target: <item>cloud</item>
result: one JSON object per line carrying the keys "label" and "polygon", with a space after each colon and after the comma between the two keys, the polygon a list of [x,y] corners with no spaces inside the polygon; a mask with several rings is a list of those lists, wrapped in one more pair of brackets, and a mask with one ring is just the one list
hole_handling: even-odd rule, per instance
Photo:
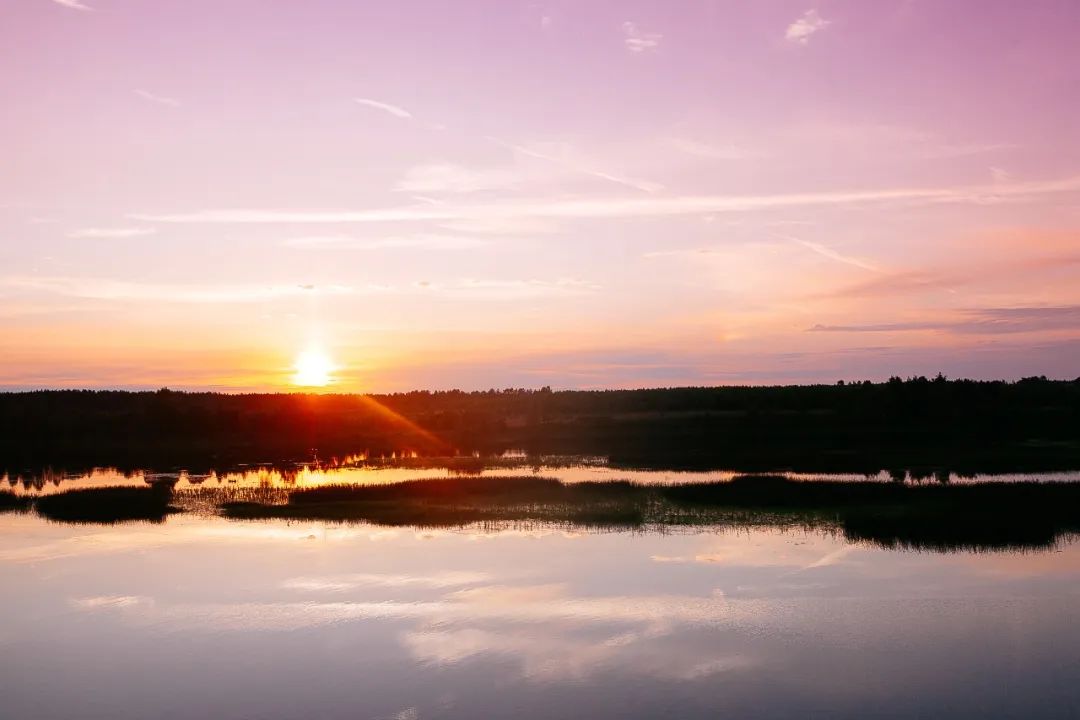
{"label": "cloud", "polygon": [[517,173],[504,169],[473,169],[447,163],[421,165],[410,169],[395,187],[396,191],[414,193],[447,193],[462,194],[508,186],[517,183],[519,179]]}
{"label": "cloud", "polygon": [[1000,183],[1006,183],[1012,180],[1012,176],[1010,172],[1000,167],[992,166],[989,168],[993,181]]}
{"label": "cloud", "polygon": [[936,330],[943,328],[942,323],[925,321],[923,322],[909,322],[851,325],[834,325],[816,324],[808,329],[809,332],[856,333],[900,332]]}
{"label": "cloud", "polygon": [[859,546],[855,545],[848,545],[827,553],[818,559],[803,566],[795,572],[800,572],[813,569],[832,566],[841,563],[847,556],[860,550]]}
{"label": "cloud", "polygon": [[731,145],[717,146],[683,138],[668,138],[666,142],[672,147],[684,153],[704,158],[722,160],[736,160],[757,157],[758,153],[751,151],[739,146]]}
{"label": "cloud", "polygon": [[652,251],[643,253],[642,257],[648,258],[667,257],[698,257],[719,254],[717,250],[710,248],[692,248],[688,249]]}
{"label": "cloud", "polygon": [[74,598],[69,601],[72,606],[80,609],[89,610],[95,610],[105,608],[128,608],[152,603],[153,599],[143,596],[91,596],[87,597]]}
{"label": "cloud", "polygon": [[87,228],[75,230],[67,234],[69,238],[117,239],[147,236],[156,234],[157,230],[153,228],[137,227],[127,227],[125,228],[117,227],[115,228]]}
{"label": "cloud", "polygon": [[600,170],[570,158],[566,147],[561,145],[559,155],[511,143],[489,136],[489,140],[501,146],[526,156],[547,161],[574,172],[602,179],[624,186],[650,193],[658,192],[664,189],[663,185],[655,182],[633,179]]}
{"label": "cloud", "polygon": [[664,35],[657,33],[642,32],[635,22],[627,21],[622,24],[622,29],[624,37],[624,44],[627,49],[634,53],[641,53],[655,50],[659,45]]}
{"label": "cloud", "polygon": [[1000,142],[958,142],[941,134],[909,126],[877,122],[857,123],[833,121],[800,122],[759,140],[758,144],[769,149],[776,156],[797,152],[802,156],[811,154],[833,158],[838,152],[868,153],[877,158],[917,159],[930,161],[998,154],[1018,149],[1016,144]]}
{"label": "cloud", "polygon": [[958,319],[950,319],[872,324],[846,325],[816,325],[809,329],[813,332],[862,333],[933,331],[967,335],[985,335],[1014,334],[1065,330],[1080,331],[1080,306],[1076,305],[1061,306],[1017,307],[972,309],[961,311]]}
{"label": "cloud", "polygon": [[446,571],[422,575],[363,573],[310,577],[299,577],[286,580],[280,585],[285,589],[307,592],[340,592],[365,587],[399,587],[448,588],[479,584],[490,581],[490,576],[484,573],[457,571]]}
{"label": "cloud", "polygon": [[158,104],[173,107],[179,107],[181,103],[177,100],[173,98],[159,95],[140,89],[136,89],[133,93],[146,100]]}
{"label": "cloud", "polygon": [[355,102],[370,108],[376,109],[394,116],[405,119],[410,119],[414,117],[410,112],[398,106],[367,98],[355,98]]}
{"label": "cloud", "polygon": [[1080,329],[1080,305],[1062,306],[1015,307],[984,309],[971,311],[975,317],[975,321],[967,325],[966,329],[987,330],[997,332],[1025,332],[1035,330]]}
{"label": "cloud", "polygon": [[844,264],[846,264],[870,271],[875,272],[879,272],[880,268],[864,260],[849,256],[844,255],[826,246],[810,241],[803,240],[798,238],[783,236],[778,236],[791,242],[803,246],[820,255]]}
{"label": "cloud", "polygon": [[826,297],[869,297],[910,292],[924,292],[930,290],[950,289],[970,282],[970,276],[961,274],[937,273],[921,271],[899,271],[842,288],[834,292],[827,293]]}
{"label": "cloud", "polygon": [[958,144],[943,142],[927,148],[921,153],[922,157],[929,159],[948,159],[1015,150],[1018,146],[1014,144],[1006,143]]}
{"label": "cloud", "polygon": [[789,25],[785,33],[785,40],[803,45],[807,44],[811,36],[829,26],[832,22],[822,18],[816,9],[810,9],[794,22]]}
{"label": "cloud", "polygon": [[482,218],[454,220],[444,222],[438,227],[452,232],[486,236],[494,235],[499,236],[514,236],[544,234],[555,233],[559,228],[558,223],[541,218],[527,217],[520,218]]}
{"label": "cloud", "polygon": [[284,297],[315,294],[322,295],[342,295],[357,292],[354,288],[332,285],[209,285],[148,283],[85,277],[62,277],[11,276],[0,278],[0,287],[51,293],[64,296],[107,301],[149,301],[183,303],[239,303],[261,301]]}
{"label": "cloud", "polygon": [[94,9],[76,0],[51,0],[56,4],[68,8],[83,11],[90,11]]}
{"label": "cloud", "polygon": [[436,293],[466,297],[482,298],[523,299],[542,297],[575,296],[589,294],[601,289],[599,285],[574,278],[561,278],[556,280],[529,279],[519,280],[465,279],[449,284],[429,284],[424,287]]}
{"label": "cloud", "polygon": [[402,639],[410,653],[419,661],[442,667],[480,656],[495,656],[515,663],[523,677],[539,682],[578,681],[614,667],[642,675],[681,681],[694,680],[749,666],[752,661],[732,650],[677,636],[686,629],[661,619],[653,622],[625,623],[615,620],[605,628],[582,628],[580,621],[545,623],[546,632],[540,638],[530,627],[511,624],[491,630],[483,625],[460,627],[450,623],[433,623],[405,634]]}
{"label": "cloud", "polygon": [[432,204],[334,211],[300,211],[277,209],[215,209],[181,213],[132,213],[127,216],[135,221],[165,223],[238,224],[253,223],[282,224],[357,223],[479,220],[491,221],[518,218],[631,218],[742,212],[788,207],[816,207],[858,205],[882,203],[942,203],[983,204],[1009,198],[1029,198],[1080,191],[1080,175],[1057,180],[989,185],[817,192],[763,195],[702,195],[692,196],[531,199],[474,204]]}
{"label": "cloud", "polygon": [[866,298],[915,292],[922,293],[933,290],[951,291],[962,286],[990,281],[1017,282],[1027,274],[1062,270],[1080,264],[1080,253],[1065,252],[1031,257],[1008,257],[988,262],[940,271],[907,270],[889,273],[827,293],[820,297],[845,298]]}
{"label": "cloud", "polygon": [[471,249],[489,244],[487,241],[472,237],[446,234],[420,233],[421,234],[372,238],[363,238],[347,235],[321,235],[290,238],[282,242],[283,246],[308,249],[347,249],[352,250],[409,249],[421,248],[436,250],[448,250]]}
{"label": "cloud", "polygon": [[[738,604],[729,603],[718,591],[702,596],[572,596],[559,586],[517,587],[489,586],[418,601],[391,600],[375,602],[177,603],[151,597],[130,605],[96,604],[94,598],[72,598],[69,602],[74,609],[93,615],[111,614],[136,627],[174,626],[186,630],[217,633],[271,629],[276,631],[323,627],[364,620],[385,619],[408,623],[399,639],[413,661],[445,667],[476,657],[493,657],[510,664],[515,675],[540,681],[582,680],[604,671],[682,681],[702,678],[754,664],[757,653],[734,642],[717,645],[716,638],[702,630],[739,627],[757,617]],[[416,720],[421,714],[410,706],[394,716],[402,720]],[[540,624],[547,630],[540,638],[533,629]]]}
{"label": "cloud", "polygon": [[483,300],[506,300],[579,296],[592,293],[600,289],[599,285],[575,278],[561,278],[549,280],[535,278],[510,280],[465,278],[440,282],[422,282],[393,285],[370,283],[350,286],[314,284],[242,285],[178,284],[138,282],[100,278],[53,276],[0,276],[0,289],[47,293],[90,300],[127,302],[134,301],[191,304],[245,303],[275,300],[281,298],[314,296],[431,295]]}

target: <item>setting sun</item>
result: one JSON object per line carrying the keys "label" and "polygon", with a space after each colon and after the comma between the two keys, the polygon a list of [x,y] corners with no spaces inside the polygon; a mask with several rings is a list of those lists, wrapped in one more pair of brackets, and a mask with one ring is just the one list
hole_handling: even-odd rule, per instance
{"label": "setting sun", "polygon": [[331,374],[334,369],[334,365],[325,353],[316,349],[308,349],[301,353],[297,358],[294,364],[295,373],[293,377],[293,384],[297,386],[310,387],[320,387],[328,385],[332,382]]}

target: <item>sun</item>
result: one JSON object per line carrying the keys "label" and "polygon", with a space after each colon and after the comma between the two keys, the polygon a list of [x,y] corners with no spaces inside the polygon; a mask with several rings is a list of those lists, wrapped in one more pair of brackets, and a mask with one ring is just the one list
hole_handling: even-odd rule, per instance
{"label": "sun", "polygon": [[319,349],[308,349],[299,354],[294,364],[295,373],[293,377],[293,385],[307,387],[322,387],[332,383],[332,373],[335,368],[329,357]]}

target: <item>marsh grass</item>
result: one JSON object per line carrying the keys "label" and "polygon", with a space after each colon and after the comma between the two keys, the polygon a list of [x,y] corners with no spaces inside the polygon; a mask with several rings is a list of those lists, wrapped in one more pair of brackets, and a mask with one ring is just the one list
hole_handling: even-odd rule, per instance
{"label": "marsh grass", "polygon": [[767,476],[740,476],[728,482],[657,486],[620,482],[567,484],[551,478],[463,477],[375,486],[334,485],[288,492],[286,501],[269,504],[249,501],[222,503],[221,512],[228,517],[249,519],[276,518],[423,526],[458,526],[486,522],[547,522],[589,527],[650,529],[719,526],[821,529],[836,532],[853,541],[868,541],[884,547],[938,550],[1037,548],[1053,546],[1063,533],[1080,531],[1080,484],[1003,483],[959,486],[893,483],[805,482]]}
{"label": "marsh grass", "polygon": [[199,514],[217,514],[223,505],[236,504],[250,504],[260,506],[270,506],[283,505],[288,502],[290,491],[286,488],[271,486],[250,487],[229,485],[218,487],[199,487],[176,490],[173,495],[173,504],[184,511]]}
{"label": "marsh grass", "polygon": [[34,508],[39,515],[51,520],[76,523],[112,524],[129,521],[163,522],[168,515],[181,510],[170,504],[172,497],[171,486],[161,484],[149,487],[132,487],[122,486],[75,490],[37,497],[34,501]]}
{"label": "marsh grass", "polygon": [[221,512],[228,517],[251,519],[266,517],[314,520],[361,521],[387,525],[460,526],[483,522],[546,521],[593,527],[603,526],[640,527],[645,521],[644,505],[648,488],[627,482],[566,484],[554,479],[539,477],[464,477],[430,480],[418,480],[386,485],[331,485],[288,492],[286,504],[265,504],[244,500],[221,503]]}
{"label": "marsh grass", "polygon": [[740,476],[727,483],[702,483],[662,488],[659,492],[674,504],[704,508],[726,507],[779,512],[799,516],[814,524],[835,526],[849,541],[870,541],[887,548],[946,550],[1038,548],[1052,547],[1063,534],[1080,531],[1080,483],[984,483],[973,485],[882,483],[849,483],[833,481],[800,482],[774,476]]}
{"label": "marsh grass", "polygon": [[[730,481],[664,486],[633,483],[628,481],[565,483],[553,478],[463,476],[380,485],[331,485],[291,490],[273,487],[197,488],[176,492],[168,485],[77,490],[40,497],[32,501],[37,512],[48,519],[72,522],[116,523],[131,520],[163,521],[171,512],[189,512],[249,520],[272,519],[369,523],[392,526],[439,527],[537,523],[576,528],[661,532],[681,528],[740,527],[801,528],[835,532],[852,541],[870,542],[883,547],[934,550],[983,550],[1052,547],[1065,534],[1080,532],[1080,483],[992,483],[965,485],[819,481],[801,482],[778,476],[739,476]],[[30,501],[10,493],[0,494],[0,509],[26,508]]]}
{"label": "marsh grass", "polygon": [[31,499],[26,496],[17,494],[7,491],[0,490],[0,512],[14,512],[28,510],[31,504]]}

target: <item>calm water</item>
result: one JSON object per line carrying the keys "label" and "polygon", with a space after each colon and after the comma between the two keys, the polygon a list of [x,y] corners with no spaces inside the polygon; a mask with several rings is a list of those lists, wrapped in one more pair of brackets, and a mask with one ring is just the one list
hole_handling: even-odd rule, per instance
{"label": "calm water", "polygon": [[1019,553],[908,553],[852,544],[826,533],[761,529],[705,529],[665,533],[589,533],[525,526],[437,531],[319,523],[246,522],[191,515],[171,516],[164,524],[64,525],[21,514],[0,515],[0,574],[7,611],[0,617],[0,715],[6,718],[533,718],[880,717],[1061,718],[1080,717],[1080,544],[1069,540],[1050,550]]}

